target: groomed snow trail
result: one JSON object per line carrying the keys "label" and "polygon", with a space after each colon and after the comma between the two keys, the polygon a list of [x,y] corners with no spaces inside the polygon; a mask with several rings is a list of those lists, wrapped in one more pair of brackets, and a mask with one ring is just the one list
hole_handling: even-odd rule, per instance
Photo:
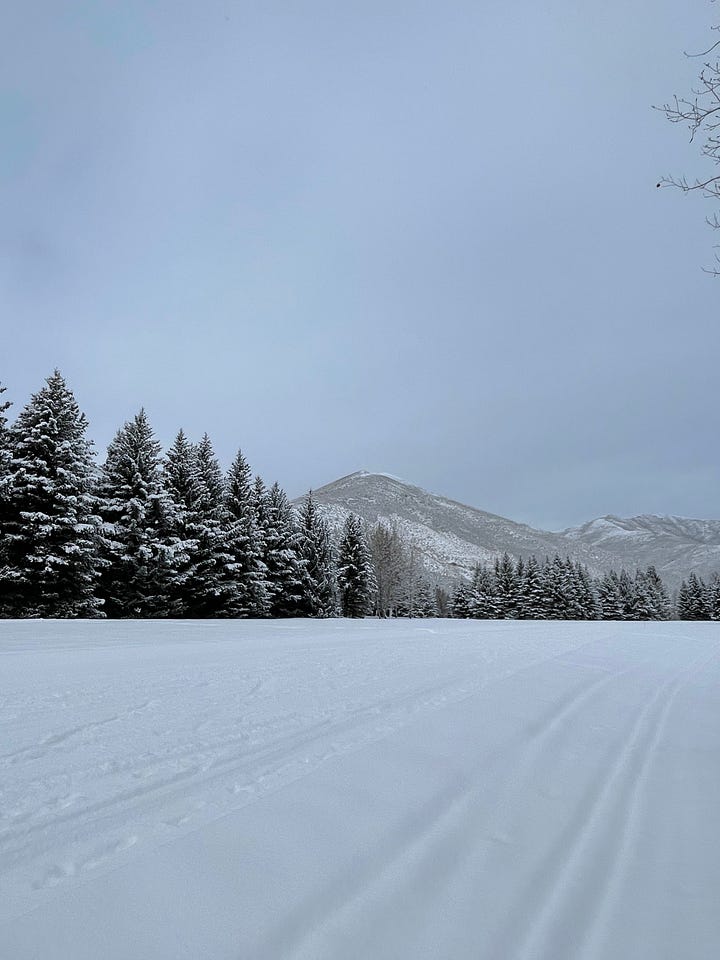
{"label": "groomed snow trail", "polygon": [[0,623],[0,959],[5,960],[420,960],[715,960],[720,954],[720,630],[716,624],[537,623],[432,621]]}

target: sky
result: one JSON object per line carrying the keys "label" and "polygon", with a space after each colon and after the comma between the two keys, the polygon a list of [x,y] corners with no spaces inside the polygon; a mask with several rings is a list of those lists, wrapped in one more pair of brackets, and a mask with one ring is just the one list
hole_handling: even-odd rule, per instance
{"label": "sky", "polygon": [[557,529],[610,513],[720,517],[719,282],[701,271],[714,257],[709,202],[655,185],[663,174],[707,175],[696,144],[651,107],[691,88],[699,63],[682,55],[709,46],[716,9],[706,0],[545,0],[302,2],[211,0],[8,0],[0,36],[0,376],[18,410],[55,367],[61,368],[87,416],[99,451],[142,405],[165,446],[180,427],[197,439],[207,430],[224,465],[240,446],[255,470],[293,496],[359,469],[386,471],[463,502],[544,528]]}

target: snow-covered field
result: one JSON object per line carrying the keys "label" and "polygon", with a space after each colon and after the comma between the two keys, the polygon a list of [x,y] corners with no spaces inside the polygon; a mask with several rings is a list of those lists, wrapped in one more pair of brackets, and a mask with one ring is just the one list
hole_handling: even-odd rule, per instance
{"label": "snow-covered field", "polygon": [[419,960],[715,960],[720,954],[720,630],[717,624],[489,623],[446,621],[7,623],[0,623],[0,957],[4,960],[283,960]]}

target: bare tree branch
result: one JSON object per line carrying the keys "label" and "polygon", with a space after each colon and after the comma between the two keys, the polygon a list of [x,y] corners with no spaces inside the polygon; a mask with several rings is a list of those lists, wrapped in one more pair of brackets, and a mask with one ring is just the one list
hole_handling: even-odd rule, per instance
{"label": "bare tree branch", "polygon": [[[688,57],[699,58],[715,54],[717,59],[705,60],[699,75],[697,88],[692,89],[689,97],[674,95],[673,100],[653,109],[660,110],[669,122],[688,126],[690,143],[700,141],[700,157],[720,167],[720,52],[720,38],[699,54],[684,54]],[[685,176],[664,176],[657,182],[657,187],[673,186],[685,193],[697,192],[706,199],[720,200],[720,174],[689,179]],[[717,212],[705,218],[707,223],[714,229],[720,229],[720,216]],[[715,253],[715,265],[703,271],[715,276],[720,276],[720,257]],[[710,27],[714,31],[720,30],[720,23]]]}

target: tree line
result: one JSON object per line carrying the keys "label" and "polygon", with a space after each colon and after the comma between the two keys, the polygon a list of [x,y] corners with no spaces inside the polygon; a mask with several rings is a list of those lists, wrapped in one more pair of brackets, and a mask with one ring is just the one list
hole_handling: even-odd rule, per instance
{"label": "tree line", "polygon": [[[470,583],[460,582],[451,594],[426,579],[416,548],[395,525],[378,523],[370,527],[351,514],[335,539],[310,493],[296,510],[278,483],[267,486],[238,451],[228,471],[222,471],[207,434],[195,444],[180,430],[164,456],[143,409],[117,431],[101,465],[97,465],[86,418],[61,374],[56,370],[11,423],[0,383],[0,617],[190,618],[379,616],[556,619],[667,619],[674,611],[655,568],[630,576],[624,571],[593,580],[583,566],[561,558],[513,561],[507,554],[490,567],[478,564]],[[677,615],[687,619],[720,619],[720,578],[707,585],[692,573],[678,594]]]}

